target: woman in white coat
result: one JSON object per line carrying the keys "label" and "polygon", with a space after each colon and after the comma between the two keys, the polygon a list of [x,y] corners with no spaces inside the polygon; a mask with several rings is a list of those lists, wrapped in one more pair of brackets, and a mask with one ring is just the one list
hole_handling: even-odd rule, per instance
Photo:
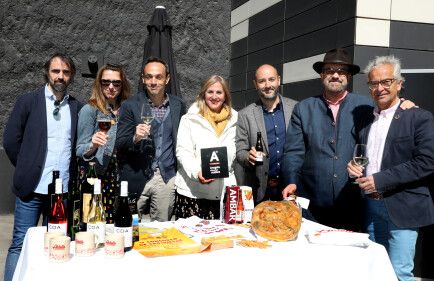
{"label": "woman in white coat", "polygon": [[[176,191],[175,218],[186,218],[194,215],[204,219],[220,219],[220,200],[224,193],[225,186],[236,184],[233,166],[236,154],[235,141],[237,113],[231,106],[231,98],[227,82],[221,76],[213,75],[204,82],[200,92],[195,101],[181,120],[179,127],[177,139],[176,155],[178,162],[178,169],[175,181]],[[227,152],[229,176],[227,178],[207,179],[202,176],[201,165],[201,148],[221,147],[227,146]]]}

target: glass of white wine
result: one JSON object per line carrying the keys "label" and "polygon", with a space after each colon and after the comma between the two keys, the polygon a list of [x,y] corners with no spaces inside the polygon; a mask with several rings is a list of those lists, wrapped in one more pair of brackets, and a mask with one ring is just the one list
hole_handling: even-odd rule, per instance
{"label": "glass of white wine", "polygon": [[141,114],[141,119],[143,123],[150,126],[154,118],[151,111],[149,107],[148,107],[144,104],[142,105]]}
{"label": "glass of white wine", "polygon": [[[369,162],[369,160],[367,154],[367,149],[366,144],[356,144],[354,148],[353,157],[353,162],[357,165],[362,167],[366,166]],[[358,183],[354,181],[353,183],[356,184]]]}

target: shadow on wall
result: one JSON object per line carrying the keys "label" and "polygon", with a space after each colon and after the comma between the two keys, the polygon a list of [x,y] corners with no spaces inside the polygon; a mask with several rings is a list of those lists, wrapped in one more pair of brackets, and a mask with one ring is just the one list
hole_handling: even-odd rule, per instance
{"label": "shadow on wall", "polygon": [[8,214],[13,213],[15,204],[15,195],[12,193],[11,188],[12,180],[14,169],[7,156],[4,149],[0,147],[0,181],[2,188],[2,196],[0,196],[0,214]]}

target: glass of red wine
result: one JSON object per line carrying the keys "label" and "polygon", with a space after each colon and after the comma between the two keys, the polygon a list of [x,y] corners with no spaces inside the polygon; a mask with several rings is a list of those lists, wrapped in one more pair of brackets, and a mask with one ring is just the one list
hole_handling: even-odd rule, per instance
{"label": "glass of red wine", "polygon": [[100,118],[96,121],[98,122],[98,126],[100,131],[105,133],[106,135],[109,130],[111,126],[111,119],[107,118]]}
{"label": "glass of red wine", "polygon": [[105,119],[102,118],[97,120],[98,124],[99,130],[105,133],[107,133],[109,130],[111,126],[111,120],[107,118]]}

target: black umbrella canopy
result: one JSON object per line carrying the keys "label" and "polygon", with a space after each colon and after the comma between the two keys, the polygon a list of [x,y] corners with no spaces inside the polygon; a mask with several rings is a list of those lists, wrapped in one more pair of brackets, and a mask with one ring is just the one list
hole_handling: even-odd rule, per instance
{"label": "black umbrella canopy", "polygon": [[[181,96],[181,93],[178,80],[175,61],[173,56],[172,41],[172,26],[170,23],[165,7],[161,6],[157,6],[154,11],[151,20],[147,26],[148,32],[148,36],[145,42],[142,69],[143,71],[143,65],[147,58],[152,56],[161,58],[169,65],[170,80],[166,88],[166,92],[176,95]],[[141,82],[139,86],[143,86]]]}

